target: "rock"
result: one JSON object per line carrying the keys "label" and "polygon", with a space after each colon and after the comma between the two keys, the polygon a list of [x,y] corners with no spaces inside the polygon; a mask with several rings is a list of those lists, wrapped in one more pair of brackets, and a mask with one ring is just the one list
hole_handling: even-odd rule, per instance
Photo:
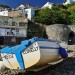
{"label": "rock", "polygon": [[68,40],[68,36],[71,31],[71,29],[67,26],[63,24],[53,24],[55,25],[50,25],[46,27],[46,34],[48,35],[48,39],[63,40],[67,42]]}

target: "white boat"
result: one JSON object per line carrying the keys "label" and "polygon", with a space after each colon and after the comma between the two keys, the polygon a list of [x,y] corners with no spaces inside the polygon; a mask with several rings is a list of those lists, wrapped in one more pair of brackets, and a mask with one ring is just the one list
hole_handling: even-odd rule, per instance
{"label": "white boat", "polygon": [[3,61],[0,53],[0,71],[4,71],[6,68],[6,67],[3,63]]}
{"label": "white boat", "polygon": [[53,65],[58,63],[62,61],[64,59],[62,58],[67,58],[68,56],[66,49],[61,47],[61,45],[60,47],[61,43],[65,44],[61,41],[54,40],[50,40],[42,38],[33,38],[29,40],[22,41],[21,44],[13,47],[9,47],[9,46],[4,48],[1,50],[0,50],[2,58],[3,58],[3,64],[8,68],[13,69],[26,70],[24,69],[29,70],[36,71],[44,68],[50,65]]}
{"label": "white boat", "polygon": [[7,67],[3,64],[3,61],[0,61],[0,71],[4,71]]}

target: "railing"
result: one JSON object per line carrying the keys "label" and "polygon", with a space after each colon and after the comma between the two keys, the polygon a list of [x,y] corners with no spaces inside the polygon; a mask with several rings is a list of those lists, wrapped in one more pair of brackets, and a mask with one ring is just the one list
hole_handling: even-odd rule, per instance
{"label": "railing", "polygon": [[18,26],[20,27],[25,26],[23,27],[27,26],[27,23],[23,22],[13,22],[3,21],[5,22],[0,21],[0,27],[3,26]]}

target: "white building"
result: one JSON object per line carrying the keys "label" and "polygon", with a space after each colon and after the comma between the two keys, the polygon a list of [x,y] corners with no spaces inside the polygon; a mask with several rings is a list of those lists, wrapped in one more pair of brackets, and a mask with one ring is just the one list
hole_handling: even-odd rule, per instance
{"label": "white building", "polygon": [[34,8],[28,5],[27,4],[23,10],[23,14],[25,18],[31,20],[35,14],[35,12]]}
{"label": "white building", "polygon": [[74,2],[75,2],[75,0],[66,0],[66,2],[62,4],[65,5],[70,4]]}
{"label": "white building", "polygon": [[41,8],[50,8],[51,9],[53,5],[53,3],[49,2],[48,2]]}
{"label": "white building", "polygon": [[8,16],[8,10],[3,10],[5,11],[0,11],[0,16]]}
{"label": "white building", "polygon": [[[4,5],[1,5],[0,3],[0,16],[8,16],[8,11],[9,7]],[[6,7],[6,8],[5,9],[5,7]]]}
{"label": "white building", "polygon": [[22,4],[17,8],[20,9],[24,9],[26,7]]}

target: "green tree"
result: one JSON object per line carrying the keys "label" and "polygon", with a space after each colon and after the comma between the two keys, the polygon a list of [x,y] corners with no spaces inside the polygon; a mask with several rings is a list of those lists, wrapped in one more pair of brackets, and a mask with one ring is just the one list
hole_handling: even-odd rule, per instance
{"label": "green tree", "polygon": [[75,25],[75,10],[72,10],[71,12],[70,19],[71,17],[70,21],[71,19],[71,24]]}
{"label": "green tree", "polygon": [[58,11],[54,9],[51,10],[47,8],[45,9],[41,9],[37,15],[36,17],[35,15],[34,21],[40,23],[47,24],[48,25],[57,23],[62,24],[69,24],[70,22],[70,16],[69,18],[70,13],[66,10],[60,10]]}
{"label": "green tree", "polygon": [[67,11],[71,12],[70,13],[69,17],[70,17],[71,24],[74,25],[75,25],[75,3],[71,3],[73,4],[67,5]]}
{"label": "green tree", "polygon": [[57,4],[53,6],[52,9],[54,10],[58,10],[58,11],[62,10],[66,10],[67,8],[67,7],[61,4]]}
{"label": "green tree", "polygon": [[51,8],[53,9],[49,9],[47,8],[41,9],[39,10],[34,18],[34,21],[40,23],[46,24],[47,25],[54,24],[58,23],[56,24],[75,24],[75,12],[74,14],[75,10],[74,6],[75,6],[74,4],[73,4],[65,6],[60,4],[56,4],[58,5],[55,5]]}
{"label": "green tree", "polygon": [[65,10],[60,10],[62,11],[58,11],[58,15],[59,13],[58,18],[58,23],[61,24],[70,24],[71,23],[69,15],[71,14],[69,12]]}
{"label": "green tree", "polygon": [[52,20],[51,22],[50,15],[51,15],[50,12],[51,10],[47,8],[43,9],[42,8],[34,18],[34,21],[40,23],[47,24],[51,24]]}

